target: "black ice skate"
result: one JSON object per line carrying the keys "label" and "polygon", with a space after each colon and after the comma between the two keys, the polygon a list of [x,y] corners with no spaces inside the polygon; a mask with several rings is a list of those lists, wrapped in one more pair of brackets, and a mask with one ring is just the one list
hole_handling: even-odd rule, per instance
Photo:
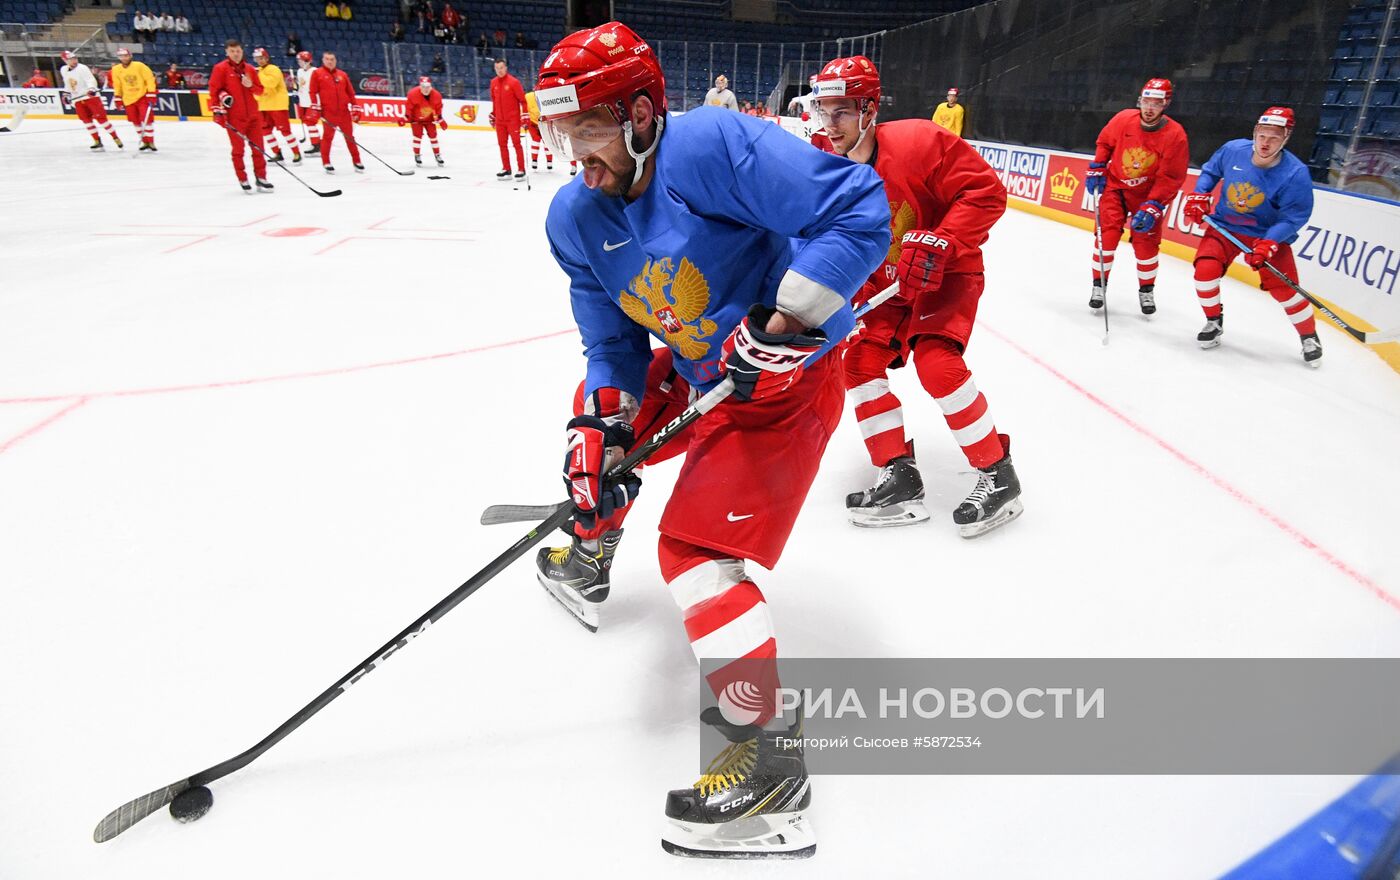
{"label": "black ice skate", "polygon": [[1024,510],[1020,499],[1021,489],[1009,451],[1009,438],[1001,434],[1006,453],[1000,461],[979,470],[977,482],[972,492],[955,510],[953,516],[962,537],[969,538],[980,536],[1017,518]]}
{"label": "black ice skate", "polygon": [[1302,351],[1302,355],[1306,365],[1315,368],[1320,367],[1320,359],[1322,356],[1322,349],[1316,333],[1301,336]]}
{"label": "black ice skate", "polygon": [[356,173],[365,173],[365,167],[362,163],[354,162],[353,167]]}
{"label": "black ice skate", "polygon": [[320,144],[312,144],[306,152],[306,155],[317,155],[320,151]]}
{"label": "black ice skate", "polygon": [[105,151],[105,147],[103,145],[100,141],[94,141],[94,143],[90,146],[90,150],[95,151]]}
{"label": "black ice skate", "polygon": [[277,151],[272,154],[271,161],[281,163],[285,161],[283,153],[281,151]]}
{"label": "black ice skate", "polygon": [[151,145],[143,141],[138,148],[138,152],[147,151],[152,149]]}
{"label": "black ice skate", "polygon": [[417,166],[422,166],[423,162],[420,154],[414,154],[414,161]]}
{"label": "black ice skate", "polygon": [[599,605],[607,598],[610,587],[610,568],[623,532],[619,529],[605,532],[599,540],[597,550],[592,552],[585,550],[576,536],[568,547],[541,549],[537,556],[538,579],[543,587],[590,632],[596,632],[599,625]]}
{"label": "black ice skate", "polygon": [[1207,322],[1197,336],[1197,340],[1201,348],[1208,349],[1219,346],[1223,330],[1223,312],[1215,318],[1208,318]]}
{"label": "black ice skate", "polygon": [[496,174],[496,179],[500,181],[504,181],[509,180],[511,176],[511,172],[508,170],[502,170]]}
{"label": "black ice skate", "polygon": [[1154,294],[1154,285],[1145,285],[1140,287],[1138,293],[1141,312],[1145,315],[1152,315],[1156,313],[1156,308]]}
{"label": "black ice skate", "polygon": [[546,171],[552,171],[553,169],[552,161],[547,159]]}
{"label": "black ice skate", "polygon": [[263,178],[256,178],[255,180],[256,186],[259,192],[273,192],[274,186],[269,181]]}
{"label": "black ice skate", "polygon": [[113,137],[113,140],[118,149],[124,149],[124,146],[122,142],[119,138]]}
{"label": "black ice skate", "polygon": [[714,760],[692,788],[670,791],[665,806],[667,822],[661,846],[672,855],[707,858],[808,858],[816,852],[815,834],[804,814],[811,801],[810,781],[805,767],[800,726],[772,731],[753,725],[734,725],[725,720],[718,706],[703,711],[701,721],[713,726],[731,742]]}
{"label": "black ice skate", "polygon": [[440,153],[434,152],[434,158],[438,166],[442,166],[445,165],[445,161]]}
{"label": "black ice skate", "polygon": [[253,187],[248,181],[244,180],[240,180],[239,184],[243,191],[247,194],[253,194]]}
{"label": "black ice skate", "polygon": [[931,519],[924,503],[925,491],[910,442],[907,446],[905,455],[893,459],[881,469],[879,478],[872,488],[848,495],[846,501],[850,521],[856,526],[872,528],[890,527],[920,523]]}
{"label": "black ice skate", "polygon": [[522,170],[514,174],[514,179],[518,181],[520,180],[524,180],[526,176],[526,172]]}
{"label": "black ice skate", "polygon": [[153,153],[158,152],[157,148],[154,143],[151,143],[146,146],[146,148],[148,151]]}
{"label": "black ice skate", "polygon": [[1105,297],[1105,286],[1102,280],[1093,280],[1093,282],[1089,306],[1093,310],[1098,310],[1103,308]]}
{"label": "black ice skate", "polygon": [[335,169],[331,164],[327,163],[323,163],[323,171],[328,174],[335,174]]}

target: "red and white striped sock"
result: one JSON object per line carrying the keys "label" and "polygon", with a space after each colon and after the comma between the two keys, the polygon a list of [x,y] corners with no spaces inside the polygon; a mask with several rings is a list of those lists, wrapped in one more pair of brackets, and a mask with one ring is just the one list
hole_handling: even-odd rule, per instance
{"label": "red and white striped sock", "polygon": [[414,136],[412,140],[412,147],[414,155],[416,156],[420,154],[421,144],[421,136]]}
{"label": "red and white striped sock", "polygon": [[1137,258],[1137,274],[1140,287],[1145,287],[1154,286],[1158,272],[1159,258],[1156,254],[1147,259]]}
{"label": "red and white striped sock", "polygon": [[[707,672],[706,679],[727,718],[762,725],[776,713],[778,678],[776,660],[777,652],[773,623],[762,592],[746,575],[743,561],[662,534],[658,547],[664,576],[673,597],[682,610],[685,628],[693,653]],[[749,715],[739,720],[732,716],[735,710]],[[716,661],[727,661],[714,669]]]}
{"label": "red and white striped sock", "polygon": [[1098,233],[1096,232],[1095,250],[1092,255],[1092,279],[1096,282],[1107,278],[1111,272],[1115,256],[1115,248],[1106,246],[1098,237]]}
{"label": "red and white striped sock", "polygon": [[906,442],[901,402],[890,390],[888,379],[881,377],[862,384],[848,392],[855,403],[855,413],[858,425],[873,464],[877,467],[882,467],[906,452]]}
{"label": "red and white striped sock", "polygon": [[1195,275],[1195,286],[1199,302],[1207,319],[1217,319],[1222,313],[1220,290],[1220,277],[1209,270],[1203,270],[1199,263]]}
{"label": "red and white striped sock", "polygon": [[1270,295],[1283,306],[1285,313],[1293,324],[1300,336],[1315,334],[1315,323],[1312,306],[1305,297],[1288,289],[1277,288],[1269,290]]}

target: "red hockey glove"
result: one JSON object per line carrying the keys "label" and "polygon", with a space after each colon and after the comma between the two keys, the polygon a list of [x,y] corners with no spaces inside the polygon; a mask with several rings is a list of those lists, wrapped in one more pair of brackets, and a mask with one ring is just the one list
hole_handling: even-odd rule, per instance
{"label": "red hockey glove", "polygon": [[439,118],[436,122],[437,125],[445,131],[448,127],[448,121],[444,118]]}
{"label": "red hockey glove", "polygon": [[235,99],[231,94],[225,93],[221,93],[219,97],[219,104],[221,108],[226,109],[232,108]]}
{"label": "red hockey glove", "polygon": [[489,124],[492,128],[496,128],[496,117],[493,111],[488,114],[488,120]]}
{"label": "red hockey glove", "polygon": [[902,292],[912,297],[920,292],[937,290],[941,285],[946,267],[954,252],[954,246],[951,241],[927,230],[914,230],[904,234],[901,240],[902,247],[896,273]]}
{"label": "red hockey glove", "polygon": [[1208,193],[1191,193],[1186,196],[1183,208],[1183,218],[1193,225],[1202,223],[1203,219],[1212,209],[1212,196]]}
{"label": "red hockey glove", "polygon": [[396,120],[398,126],[401,127],[405,126],[407,124],[407,120],[401,117]]}
{"label": "red hockey glove", "polygon": [[1103,192],[1106,180],[1106,162],[1091,162],[1088,168],[1085,179],[1085,187],[1090,194],[1097,195]]}
{"label": "red hockey glove", "polygon": [[96,97],[100,94],[98,90],[94,88],[90,88],[87,92],[87,98]]}
{"label": "red hockey glove", "polygon": [[568,445],[563,472],[564,479],[575,509],[574,518],[577,525],[586,533],[597,528],[599,519],[606,519],[632,502],[640,491],[641,479],[634,473],[613,481],[605,476],[610,462],[609,449],[626,451],[634,442],[633,426],[623,421],[609,423],[594,415],[579,415],[568,423]]}
{"label": "red hockey glove", "polygon": [[124,112],[125,106],[120,97],[114,96],[113,103],[114,111],[119,112]]}
{"label": "red hockey glove", "polygon": [[361,109],[356,105],[350,105],[349,110],[352,124],[359,124],[361,117]]}
{"label": "red hockey glove", "polygon": [[1257,239],[1251,252],[1244,255],[1244,263],[1257,270],[1262,268],[1264,263],[1272,259],[1278,252],[1280,246],[1277,242],[1267,239]]}
{"label": "red hockey glove", "polygon": [[761,400],[781,392],[796,382],[801,376],[805,361],[827,342],[825,334],[820,329],[810,329],[797,333],[770,333],[765,329],[775,310],[756,303],[724,343],[721,370],[734,381],[735,396],[741,400]]}
{"label": "red hockey glove", "polygon": [[1159,201],[1150,200],[1143,203],[1139,209],[1134,214],[1131,221],[1131,227],[1133,231],[1146,233],[1151,231],[1163,217],[1164,207]]}

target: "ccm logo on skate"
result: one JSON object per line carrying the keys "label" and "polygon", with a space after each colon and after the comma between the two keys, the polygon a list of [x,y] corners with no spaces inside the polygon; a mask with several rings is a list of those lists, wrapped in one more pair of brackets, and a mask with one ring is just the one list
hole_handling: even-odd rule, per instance
{"label": "ccm logo on skate", "polygon": [[726,813],[746,804],[756,798],[756,792],[751,791],[733,801],[721,804],[719,808],[719,813]]}
{"label": "ccm logo on skate", "polygon": [[948,241],[930,233],[916,231],[907,233],[903,236],[901,240],[904,245],[912,242],[924,244],[934,248],[946,250],[948,247]]}
{"label": "ccm logo on skate", "polygon": [[396,642],[389,648],[340,686],[341,693],[345,691],[358,682],[391,656],[427,630],[431,624],[431,620],[425,620],[417,630],[411,632]]}

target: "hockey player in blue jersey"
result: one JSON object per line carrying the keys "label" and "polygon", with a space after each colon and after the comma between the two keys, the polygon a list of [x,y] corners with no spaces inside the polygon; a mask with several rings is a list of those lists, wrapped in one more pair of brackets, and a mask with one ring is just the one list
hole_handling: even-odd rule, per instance
{"label": "hockey player in blue jersey", "polygon": [[686,455],[658,529],[661,574],[683,614],[687,637],[719,704],[701,716],[730,742],[694,787],[669,793],[663,844],[672,854],[809,856],[816,844],[805,815],[811,792],[801,748],[775,704],[777,650],[772,619],[745,562],[771,568],[777,563],[842,411],[844,386],[839,359],[828,354],[855,326],[849,301],[891,247],[890,216],[882,183],[873,169],[817,150],[771,123],[711,107],[668,118],[663,74],[651,48],[627,27],[615,22],[569,36],[554,47],[542,65],[536,90],[543,134],[583,170],[554,196],[545,227],[552,253],[570,279],[570,295],[587,362],[569,423],[564,479],[576,506],[570,546],[540,552],[537,562],[541,584],[588,628],[595,629],[623,519],[640,484],[603,480],[609,458],[660,428],[727,374],[735,381],[735,394],[651,459]]}
{"label": "hockey player in blue jersey", "polygon": [[[1244,262],[1259,273],[1262,288],[1281,304],[1300,337],[1304,362],[1316,367],[1322,354],[1310,303],[1263,266],[1267,261],[1297,284],[1298,275],[1290,245],[1312,213],[1313,191],[1307,167],[1284,148],[1295,125],[1291,108],[1271,107],[1258,118],[1252,140],[1238,139],[1226,143],[1204,164],[1194,192],[1186,197],[1182,214],[1189,222],[1200,223],[1207,214],[1253,250],[1244,254]],[[1194,258],[1195,287],[1208,322],[1196,337],[1203,349],[1218,346],[1223,332],[1223,312],[1220,295],[1220,280],[1240,249],[1215,230],[1208,228]],[[1221,198],[1212,211],[1212,191],[1221,183]]]}

